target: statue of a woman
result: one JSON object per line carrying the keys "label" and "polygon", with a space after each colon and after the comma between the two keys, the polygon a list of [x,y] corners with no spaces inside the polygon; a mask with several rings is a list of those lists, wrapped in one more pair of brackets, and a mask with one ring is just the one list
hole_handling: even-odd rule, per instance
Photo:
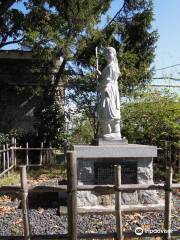
{"label": "statue of a woman", "polygon": [[102,71],[102,74],[98,69],[97,71],[99,76],[98,91],[97,115],[100,123],[100,126],[103,138],[109,140],[120,140],[121,138],[120,127],[120,100],[118,86],[118,77],[120,76],[120,72],[116,55],[116,50],[112,47],[107,47],[105,50],[105,57],[108,64],[107,65]]}

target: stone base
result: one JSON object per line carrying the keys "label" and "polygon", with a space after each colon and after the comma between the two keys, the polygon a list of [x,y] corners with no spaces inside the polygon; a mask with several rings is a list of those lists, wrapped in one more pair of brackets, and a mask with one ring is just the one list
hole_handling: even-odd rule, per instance
{"label": "stone base", "polygon": [[[74,150],[76,151],[78,163],[78,185],[93,185],[110,184],[114,184],[114,165],[121,165],[122,171],[122,184],[153,184],[153,157],[157,157],[157,147],[153,146],[142,145],[122,143],[105,144],[109,142],[99,139],[99,145],[94,146],[82,145],[75,145]],[[88,192],[84,191],[77,194],[78,207],[93,206],[101,206],[114,205],[114,194],[101,193],[95,192]],[[147,190],[145,191],[142,190],[138,191],[130,191],[122,193],[122,204],[125,205],[150,204],[158,204],[159,200],[156,191],[152,190]]]}
{"label": "stone base", "polygon": [[109,145],[115,145],[124,144],[128,144],[128,143],[127,139],[123,138],[124,139],[116,139],[109,141],[111,140],[107,140],[103,138],[97,138],[99,139],[95,139],[92,141],[92,145],[98,146]]}
{"label": "stone base", "polygon": [[[121,209],[123,213],[124,212],[146,212],[157,211],[161,212],[162,210],[164,213],[164,201],[159,201],[158,204],[154,204],[138,205],[123,205]],[[87,206],[83,207],[79,207],[77,208],[78,212],[78,214],[115,214],[115,207],[111,205],[107,206],[90,206],[92,207]],[[59,211],[60,215],[67,214],[67,207],[65,206],[60,206]],[[173,209],[173,206],[172,207]]]}
{"label": "stone base", "polygon": [[[108,206],[114,206],[115,204],[115,194],[109,194],[97,193],[86,191],[79,191],[77,194],[77,206],[79,207],[83,207],[90,206],[88,207],[101,206],[105,207]],[[155,190],[148,190],[144,191],[140,190],[142,191],[135,191],[127,192],[123,192],[121,196],[122,205],[130,205],[135,206],[139,204],[145,205],[148,204],[158,204],[160,200]]]}

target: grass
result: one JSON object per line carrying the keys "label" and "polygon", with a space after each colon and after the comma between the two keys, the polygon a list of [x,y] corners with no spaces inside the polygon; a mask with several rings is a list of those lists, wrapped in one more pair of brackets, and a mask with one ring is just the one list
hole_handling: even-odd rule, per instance
{"label": "grass", "polygon": [[32,169],[27,172],[28,176],[28,177],[32,178],[36,180],[40,178],[42,179],[43,178],[51,179],[56,178],[61,178],[66,179],[66,167],[63,165],[59,165],[55,166],[46,166],[36,169]]}
{"label": "grass", "polygon": [[[66,179],[66,167],[63,165],[58,165],[56,166],[47,166],[39,168],[27,170],[27,174],[28,180],[34,180],[38,182],[38,180],[42,180],[46,181],[47,180],[56,178],[61,179]],[[20,183],[20,174],[18,170],[17,171],[10,173],[9,176],[7,175],[3,178],[0,179],[0,186],[5,186],[16,185]]]}
{"label": "grass", "polygon": [[0,186],[15,185],[19,183],[20,181],[20,175],[18,171],[16,171],[14,172],[9,174],[9,176],[7,175],[3,178],[0,179]]}

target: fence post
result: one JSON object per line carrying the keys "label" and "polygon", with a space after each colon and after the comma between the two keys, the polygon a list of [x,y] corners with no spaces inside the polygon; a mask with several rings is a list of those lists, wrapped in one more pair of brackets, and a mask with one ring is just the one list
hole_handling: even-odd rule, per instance
{"label": "fence post", "polygon": [[68,239],[71,240],[77,240],[77,162],[76,155],[75,151],[68,151],[67,154],[67,184],[68,202]]}
{"label": "fence post", "polygon": [[115,210],[116,222],[116,226],[117,240],[123,240],[123,236],[122,219],[121,202],[121,193],[118,189],[121,185],[121,167],[120,165],[116,166],[115,164],[114,168],[115,184]]}
{"label": "fence post", "polygon": [[27,177],[26,166],[24,165],[22,166],[20,166],[20,178],[21,182],[22,196],[22,210],[23,218],[24,230],[24,234],[25,240],[30,240],[30,224],[28,210],[28,192]]}
{"label": "fence post", "polygon": [[178,172],[180,175],[180,146],[178,146],[178,155],[177,153],[178,161]]}
{"label": "fence post", "polygon": [[5,149],[5,145],[3,145],[3,171],[7,170],[6,169],[6,156]]}
{"label": "fence post", "polygon": [[43,149],[42,151],[43,147],[43,142],[41,142],[41,146],[40,155],[40,165],[42,165],[43,161]]}
{"label": "fence post", "polygon": [[[12,142],[10,143],[12,143],[11,150],[11,164],[14,165],[15,168],[14,154],[14,138],[12,138]],[[13,167],[12,172],[14,169]]]}
{"label": "fence post", "polygon": [[28,167],[29,163],[29,153],[28,149],[29,145],[27,141],[26,146],[26,164]]}
{"label": "fence post", "polygon": [[14,159],[15,169],[17,165],[16,149],[17,145],[16,140],[16,138],[14,138]]}
{"label": "fence post", "polygon": [[[9,151],[9,149],[8,151],[9,146],[10,145],[6,144],[6,148],[7,162],[7,169],[9,169],[10,165]],[[9,176],[9,171],[7,173]]]}
{"label": "fence post", "polygon": [[51,165],[52,163],[52,145],[50,141],[49,148],[49,163],[47,163]]}
{"label": "fence post", "polygon": [[164,158],[164,169],[165,167],[165,170],[168,165],[168,143],[169,142],[165,141],[165,145]]}
{"label": "fence post", "polygon": [[172,182],[173,170],[171,166],[169,169],[168,167],[168,173],[166,177],[165,188],[165,204],[164,221],[164,229],[168,232],[166,233],[165,234],[165,238],[163,239],[168,240],[172,239],[171,238],[171,205],[172,195],[171,188]]}

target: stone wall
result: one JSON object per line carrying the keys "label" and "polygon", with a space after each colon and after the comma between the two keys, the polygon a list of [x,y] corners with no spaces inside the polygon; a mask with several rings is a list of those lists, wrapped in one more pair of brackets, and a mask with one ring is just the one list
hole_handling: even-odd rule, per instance
{"label": "stone wall", "polygon": [[[122,168],[122,184],[135,184],[139,183],[143,184],[147,183],[148,184],[153,183],[153,173],[152,162],[153,164],[152,158],[139,158],[131,159],[133,158],[107,159],[84,159],[80,158],[78,161],[78,184],[83,185],[114,184],[114,175],[113,166],[119,164]],[[78,192],[78,205],[80,206],[85,205],[83,206],[91,205],[89,206],[104,205],[114,205],[114,194],[109,195],[105,193],[101,194],[92,192]],[[122,204],[130,204],[134,205],[139,204],[144,204],[157,203],[156,195],[155,191],[151,191],[131,191],[122,193]],[[102,176],[97,176],[97,166],[103,170],[98,172]]]}

